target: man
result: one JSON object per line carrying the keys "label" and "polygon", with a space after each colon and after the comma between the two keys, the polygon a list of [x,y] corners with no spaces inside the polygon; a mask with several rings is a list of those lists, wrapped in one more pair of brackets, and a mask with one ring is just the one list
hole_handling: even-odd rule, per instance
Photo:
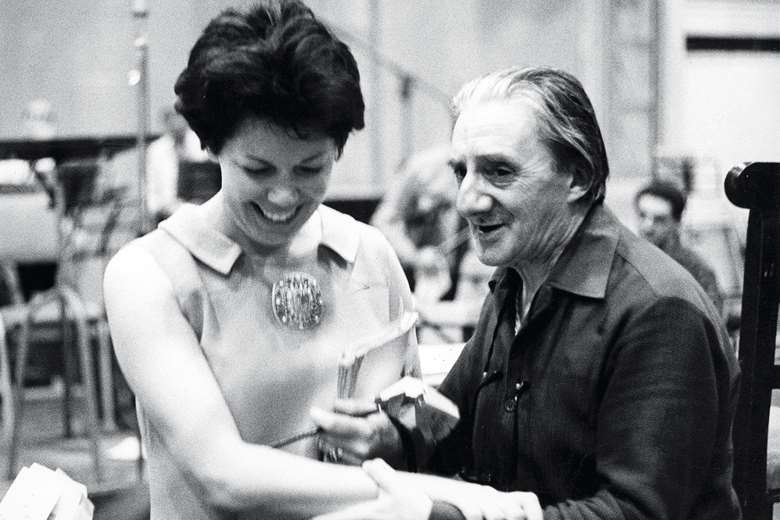
{"label": "man", "polygon": [[[464,86],[454,100],[451,165],[459,184],[457,208],[467,220],[481,261],[496,267],[475,333],[439,388],[460,407],[461,423],[442,442],[423,444],[417,431],[400,428],[394,441],[383,415],[361,419],[316,411],[313,417],[324,430],[323,441],[341,447],[347,459],[397,455],[404,440],[417,439],[417,449],[406,458],[423,469],[443,475],[453,475],[503,491],[528,491],[540,501],[545,519],[596,519],[613,518],[738,519],[741,513],[732,485],[731,425],[738,393],[738,366],[727,336],[706,294],[677,263],[627,230],[603,204],[608,167],[604,145],[591,103],[578,81],[568,73],[544,68],[524,69],[512,68],[484,76]],[[411,480],[400,473],[382,473],[377,481],[386,492],[400,494],[397,486]],[[356,411],[356,403],[337,403],[337,411]]]}
{"label": "man", "polygon": [[680,235],[681,227],[681,220],[686,204],[686,195],[672,183],[661,181],[654,181],[640,190],[635,196],[634,204],[638,219],[638,228],[639,234],[665,252],[686,269],[703,288],[710,297],[718,311],[722,313],[722,298],[714,271],[697,253],[682,244]]}

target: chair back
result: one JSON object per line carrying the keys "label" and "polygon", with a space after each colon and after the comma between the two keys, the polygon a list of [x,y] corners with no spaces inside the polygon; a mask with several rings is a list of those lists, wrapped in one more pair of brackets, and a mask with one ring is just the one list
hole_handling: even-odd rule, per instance
{"label": "chair back", "polygon": [[737,206],[749,209],[741,310],[741,324],[738,354],[742,372],[740,394],[734,425],[734,485],[741,503],[743,518],[757,520],[772,520],[773,502],[780,502],[780,487],[774,488],[767,483],[767,459],[769,420],[773,389],[780,389],[780,365],[774,364],[778,338],[777,328],[780,299],[780,163],[744,163],[729,171],[725,180],[725,190],[730,201]]}

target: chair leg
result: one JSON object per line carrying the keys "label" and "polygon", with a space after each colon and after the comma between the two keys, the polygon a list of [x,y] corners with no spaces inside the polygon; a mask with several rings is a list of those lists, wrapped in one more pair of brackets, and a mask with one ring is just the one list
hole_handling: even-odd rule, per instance
{"label": "chair leg", "polygon": [[69,289],[63,286],[60,290],[73,314],[76,331],[76,343],[80,354],[82,382],[84,386],[87,414],[87,429],[90,435],[94,474],[97,481],[103,481],[103,476],[99,445],[100,433],[98,418],[97,392],[93,372],[93,359],[85,309],[77,295]]}
{"label": "chair leg", "polygon": [[95,325],[95,332],[98,342],[99,367],[101,391],[103,415],[103,430],[109,432],[116,430],[113,388],[112,356],[109,332],[107,322],[103,319],[99,319]]}
{"label": "chair leg", "polygon": [[63,359],[63,383],[62,412],[63,434],[65,438],[73,438],[72,423],[72,388],[76,379],[75,374],[75,364],[73,354],[73,347],[75,343],[72,333],[71,324],[67,317],[66,303],[64,297],[59,297],[60,319],[60,325],[63,349],[62,353]]}
{"label": "chair leg", "polygon": [[21,320],[21,327],[18,339],[16,365],[16,379],[15,384],[16,388],[14,392],[13,403],[15,420],[12,425],[9,447],[7,473],[7,477],[10,481],[15,478],[24,408],[24,386],[25,370],[28,356],[30,332],[30,306],[26,306],[24,312],[24,314]]}
{"label": "chair leg", "polygon": [[10,445],[12,430],[15,422],[14,417],[14,404],[13,406],[14,393],[12,389],[12,382],[5,328],[4,322],[0,314],[0,396],[2,399],[2,413],[3,440]]}

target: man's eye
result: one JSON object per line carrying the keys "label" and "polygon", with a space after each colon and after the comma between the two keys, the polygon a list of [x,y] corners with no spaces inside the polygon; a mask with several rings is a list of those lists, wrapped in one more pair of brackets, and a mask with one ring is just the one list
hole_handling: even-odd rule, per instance
{"label": "man's eye", "polygon": [[465,176],[466,172],[466,170],[465,166],[455,164],[457,165],[452,165],[451,168],[458,182],[461,182]]}
{"label": "man's eye", "polygon": [[505,177],[510,176],[515,174],[514,170],[508,167],[504,166],[496,166],[487,169],[487,173],[492,176],[497,177]]}

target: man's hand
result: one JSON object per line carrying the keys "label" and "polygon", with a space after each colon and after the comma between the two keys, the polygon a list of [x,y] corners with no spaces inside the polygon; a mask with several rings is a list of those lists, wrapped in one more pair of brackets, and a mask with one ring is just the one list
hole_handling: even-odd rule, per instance
{"label": "man's hand", "polygon": [[488,486],[426,475],[414,475],[398,474],[404,476],[405,484],[418,487],[433,499],[446,502],[456,507],[467,520],[543,520],[542,510],[537,497],[534,493],[526,492],[502,492]]}
{"label": "man's hand", "polygon": [[403,460],[403,448],[399,434],[385,413],[377,410],[376,404],[370,401],[348,400],[337,400],[334,406],[334,411],[330,412],[317,408],[311,409],[311,416],[316,425],[321,429],[320,440],[327,448],[334,448],[340,453],[342,461],[348,464],[358,465],[371,458],[382,458],[394,465],[401,464]]}
{"label": "man's hand", "polygon": [[428,520],[432,506],[432,501],[427,495],[413,486],[409,486],[401,481],[393,469],[381,459],[375,459],[363,463],[362,467],[370,477],[374,479],[379,488],[379,496],[374,500],[361,503],[343,510],[316,517],[314,520]]}

